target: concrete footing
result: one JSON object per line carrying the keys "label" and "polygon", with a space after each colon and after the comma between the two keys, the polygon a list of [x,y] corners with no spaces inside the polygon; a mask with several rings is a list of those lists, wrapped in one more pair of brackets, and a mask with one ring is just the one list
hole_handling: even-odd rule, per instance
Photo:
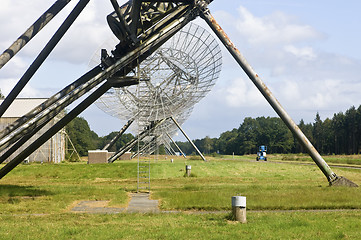
{"label": "concrete footing", "polygon": [[232,199],[232,213],[234,220],[243,223],[247,223],[246,214],[246,197],[242,196],[233,196]]}
{"label": "concrete footing", "polygon": [[350,180],[344,177],[340,176],[338,177],[334,180],[335,181],[330,182],[330,186],[336,186],[353,187],[357,187],[359,186]]}
{"label": "concrete footing", "polygon": [[186,165],[186,174],[189,178],[191,175],[191,165]]}

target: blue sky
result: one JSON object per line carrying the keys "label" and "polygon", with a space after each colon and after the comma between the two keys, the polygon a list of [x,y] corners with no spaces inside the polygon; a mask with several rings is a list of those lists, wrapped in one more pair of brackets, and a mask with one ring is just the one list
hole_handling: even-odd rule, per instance
{"label": "blue sky", "polygon": [[[211,12],[239,49],[296,122],[303,118],[306,122],[312,122],[318,111],[323,119],[340,111],[344,111],[353,105],[357,107],[361,104],[360,96],[361,82],[361,51],[359,45],[361,41],[361,17],[359,13],[361,2],[356,0],[342,1],[324,1],[258,0],[228,1],[214,0],[210,6]],[[106,15],[113,10],[109,1],[92,1],[56,49],[30,82],[21,96],[26,97],[48,97],[89,70],[88,63],[98,48],[112,36],[105,20]],[[201,102],[196,105],[191,116],[183,126],[191,138],[218,137],[221,132],[239,127],[245,117],[276,116],[274,112],[226,51],[223,46],[223,69],[221,75],[213,89]],[[4,50],[33,22],[50,6],[52,1],[44,0],[2,0],[0,11],[0,48]],[[17,56],[0,71],[0,87],[3,93],[7,94],[26,69],[66,15],[70,8],[58,16]],[[102,136],[121,128],[122,122],[104,113],[95,106],[91,106],[81,116],[85,117],[93,130]],[[200,18],[195,22],[210,30]],[[176,140],[185,140],[182,136],[177,136]],[[69,5],[75,5],[76,0]]]}

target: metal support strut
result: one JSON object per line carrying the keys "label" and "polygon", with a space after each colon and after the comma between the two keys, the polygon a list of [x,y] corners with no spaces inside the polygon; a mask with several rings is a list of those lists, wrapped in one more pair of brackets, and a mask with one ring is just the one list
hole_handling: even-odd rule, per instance
{"label": "metal support strut", "polygon": [[173,116],[171,117],[170,117],[175,124],[182,133],[193,147],[203,160],[204,161],[206,161],[205,157],[203,155],[196,146],[187,135],[178,123]]}
{"label": "metal support strut", "polygon": [[357,186],[357,185],[343,177],[340,177],[335,174],[311,143],[281,105],[272,93],[258,75],[252,68],[245,58],[236,47],[210,13],[209,9],[206,8],[201,11],[201,16],[207,23],[237,62],[245,72],[262,94],[284,122],[294,135],[304,147],[308,152],[314,161],[324,174],[326,177],[330,185],[340,185]]}
{"label": "metal support strut", "polygon": [[38,33],[68,4],[71,0],[58,0],[41,16],[34,23],[34,24],[29,27],[13,44],[0,55],[0,69],[13,57]]}
{"label": "metal support strut", "polygon": [[80,0],[78,4],[77,4],[69,15],[44,48],[37,57],[24,74],[0,106],[0,117],[2,116],[22,90],[39,68],[59,42],[86,6],[90,0]]}
{"label": "metal support strut", "polygon": [[133,122],[135,120],[129,120],[122,128],[117,134],[109,143],[104,146],[103,150],[109,150],[116,142],[124,133],[129,127]]}
{"label": "metal support strut", "polygon": [[180,153],[181,153],[184,158],[186,158],[185,154],[184,153],[174,140],[172,138],[167,131],[166,134],[167,136],[176,147]]}

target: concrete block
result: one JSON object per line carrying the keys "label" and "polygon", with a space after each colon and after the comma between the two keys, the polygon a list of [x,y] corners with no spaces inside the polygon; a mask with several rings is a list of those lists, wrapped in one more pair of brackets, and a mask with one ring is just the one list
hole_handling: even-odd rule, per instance
{"label": "concrete block", "polygon": [[108,151],[106,150],[89,150],[88,153],[88,163],[90,164],[107,163],[108,163]]}

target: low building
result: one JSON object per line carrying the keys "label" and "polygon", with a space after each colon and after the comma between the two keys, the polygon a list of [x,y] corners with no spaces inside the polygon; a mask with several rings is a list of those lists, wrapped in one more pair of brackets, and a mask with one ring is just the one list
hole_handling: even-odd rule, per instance
{"label": "low building", "polygon": [[[27,160],[30,162],[48,162],[59,163],[65,159],[66,145],[65,141],[66,139],[65,130],[63,129],[56,134],[52,137],[33,153],[29,157]],[[46,100],[46,98],[17,98],[7,110],[0,119],[0,131],[1,131],[21,117],[26,114]],[[9,161],[12,159],[35,140],[43,133],[56,123],[57,119],[58,118],[54,118],[47,124],[26,143],[20,148],[12,155],[5,161]],[[0,104],[4,101],[0,100]],[[6,151],[6,149],[1,153],[0,154]]]}

